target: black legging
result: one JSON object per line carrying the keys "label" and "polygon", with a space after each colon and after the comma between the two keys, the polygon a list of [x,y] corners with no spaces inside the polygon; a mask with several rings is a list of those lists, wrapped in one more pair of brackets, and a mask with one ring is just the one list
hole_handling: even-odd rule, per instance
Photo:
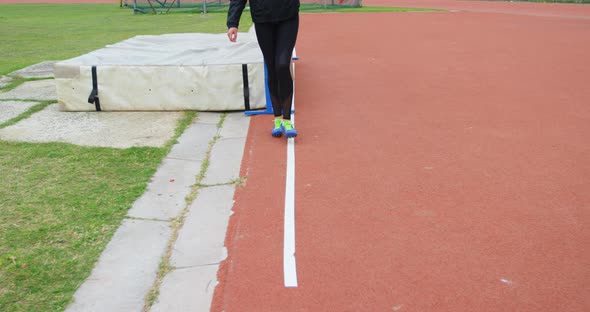
{"label": "black legging", "polygon": [[255,28],[258,42],[263,54],[268,71],[268,82],[271,100],[275,117],[279,117],[282,113],[284,119],[290,120],[292,100],[293,96],[293,82],[290,70],[290,63],[298,32],[299,21],[299,17],[297,16],[288,20],[278,22],[260,23],[256,23]]}

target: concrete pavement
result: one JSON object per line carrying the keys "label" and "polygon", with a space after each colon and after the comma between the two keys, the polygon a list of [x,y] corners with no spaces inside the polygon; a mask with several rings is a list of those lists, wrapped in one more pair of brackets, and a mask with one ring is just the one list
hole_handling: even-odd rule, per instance
{"label": "concrete pavement", "polygon": [[[250,120],[241,113],[228,114],[201,112],[179,138],[150,181],[145,193],[133,204],[126,217],[99,259],[91,274],[74,295],[74,300],[66,311],[205,311],[209,309],[217,280],[217,268],[227,255],[224,242],[227,225],[232,211],[234,190],[240,179],[240,166]],[[164,146],[173,136],[178,120],[183,116],[182,112],[61,112],[57,104],[47,104],[46,100],[56,100],[51,68],[52,62],[44,62],[10,74],[25,77],[46,77],[46,80],[30,81],[8,92],[0,92],[0,140],[35,142],[63,142],[80,145],[125,148],[136,146]],[[4,123],[14,120],[37,105],[46,105],[43,109],[11,125],[2,127]],[[151,307],[146,302],[149,293],[158,295],[152,296]],[[7,84],[11,77],[1,77],[0,82]],[[159,270],[163,266],[167,267],[166,274]]]}

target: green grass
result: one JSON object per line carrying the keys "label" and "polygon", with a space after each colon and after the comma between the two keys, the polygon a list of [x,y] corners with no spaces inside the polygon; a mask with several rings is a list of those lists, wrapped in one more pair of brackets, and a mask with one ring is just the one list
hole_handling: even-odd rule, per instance
{"label": "green grass", "polygon": [[92,148],[57,143],[45,144],[12,143],[0,141],[0,174],[3,184],[0,188],[0,260],[0,311],[52,311],[63,310],[77,288],[89,273],[95,262],[135,199],[143,193],[146,183],[165,154],[165,148],[132,148],[128,149]]}
{"label": "green grass", "polygon": [[[226,31],[226,13],[206,14],[176,14],[172,15],[134,14],[128,9],[123,9],[114,4],[1,4],[0,9],[0,37],[2,41],[0,48],[0,76],[30,65],[49,60],[62,60],[78,56],[137,35],[191,32],[221,33]],[[243,14],[242,27],[250,27],[252,23],[247,14]]]}
{"label": "green grass", "polygon": [[148,147],[121,149],[84,147],[60,143],[47,143],[43,144],[0,142],[0,213],[0,311],[59,311],[65,308],[76,290],[90,273],[95,262],[133,203],[144,191],[148,181],[177,138],[191,122],[195,116],[196,112],[187,112],[179,122],[174,137],[165,148],[152,148]]}

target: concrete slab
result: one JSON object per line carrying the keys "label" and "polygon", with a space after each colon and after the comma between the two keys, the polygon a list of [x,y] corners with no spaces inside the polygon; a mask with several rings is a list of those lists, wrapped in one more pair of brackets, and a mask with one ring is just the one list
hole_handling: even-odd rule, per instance
{"label": "concrete slab", "polygon": [[26,82],[14,89],[4,93],[0,93],[0,99],[22,99],[45,100],[56,100],[57,98],[56,87],[54,79],[45,79],[47,80],[29,81]]}
{"label": "concrete slab", "polygon": [[[209,311],[217,279],[218,264],[228,256],[224,244],[227,227],[232,210],[235,187],[231,184],[203,188],[191,206],[184,224],[175,243],[170,262],[176,268],[164,278],[158,299],[150,311]],[[172,232],[167,221],[139,220],[127,219],[121,226],[105,250],[91,276],[77,291],[74,303],[65,311],[142,311],[145,296],[153,283],[161,258]],[[177,217],[186,205],[185,199],[195,182],[210,141],[219,133],[217,127],[220,113],[200,113],[199,118],[183,134],[159,167],[149,183],[147,190],[134,204],[127,214],[132,217],[166,220]],[[88,136],[87,140],[108,134],[98,131],[106,123],[117,130],[116,125],[129,127],[133,125],[145,126],[161,123],[145,119],[153,113],[101,113],[91,112],[64,113],[54,104],[47,109],[32,116],[43,121],[35,123],[46,132],[56,132],[67,125],[78,124],[78,128],[71,128],[60,133],[78,132]],[[249,120],[230,113],[224,127],[227,138],[217,141],[211,153],[210,164],[204,183],[212,184],[230,182],[238,177],[245,144],[245,138]],[[3,130],[26,132],[32,125],[28,124],[17,129],[14,125]],[[159,113],[158,117],[175,115],[173,126],[183,113]],[[141,132],[141,128],[135,129],[128,128],[116,136]],[[116,122],[109,123],[108,115],[112,115]],[[0,139],[7,135],[0,129]],[[174,127],[169,127],[171,136]],[[56,122],[56,118],[65,118]]]}
{"label": "concrete slab", "polygon": [[193,184],[195,184],[197,175],[201,169],[201,162],[175,159],[165,158],[158,168],[158,169],[150,181],[148,186],[148,190],[154,190],[162,194],[171,193],[184,193],[188,192]]}
{"label": "concrete slab", "polygon": [[171,234],[171,229],[168,222],[136,220],[125,220],[105,249],[91,275],[74,294],[74,302],[65,310],[70,312],[79,311],[102,311],[119,312],[142,311],[145,296],[155,281],[160,262]]}
{"label": "concrete slab", "polygon": [[231,113],[227,115],[220,133],[221,137],[226,139],[229,138],[245,138],[247,135],[250,121],[250,117],[245,116],[243,113]]}
{"label": "concrete slab", "polygon": [[230,139],[220,139],[215,145],[212,150],[210,164],[202,183],[212,185],[212,184],[227,183],[239,178],[240,169],[246,138],[234,138]]}
{"label": "concrete slab", "polygon": [[11,75],[15,75],[27,78],[54,77],[53,65],[59,61],[46,61],[33,65],[29,66],[25,68],[12,72]]}
{"label": "concrete slab", "polygon": [[186,206],[186,194],[182,193],[163,193],[156,190],[150,190],[146,192],[138,199],[134,203],[132,207],[128,212],[128,216],[138,218],[162,220],[169,220],[178,217],[181,212]]}
{"label": "concrete slab", "polygon": [[227,251],[224,244],[229,219],[232,213],[232,208],[234,203],[233,198],[235,190],[234,186],[225,185],[205,188],[201,190],[198,196],[192,204],[183,226],[176,241],[171,257],[171,264],[176,267],[184,267],[204,265],[218,263],[227,258]]}
{"label": "concrete slab", "polygon": [[209,147],[209,141],[210,143],[218,132],[216,125],[199,123],[192,123],[178,139],[178,143],[174,145],[167,157],[170,158],[198,161],[204,160],[207,151]]}
{"label": "concrete slab", "polygon": [[12,119],[27,111],[31,107],[39,103],[33,102],[7,101],[0,101],[0,124]]}
{"label": "concrete slab", "polygon": [[166,158],[159,167],[149,183],[146,192],[136,201],[128,212],[128,216],[139,218],[145,218],[163,220],[167,220],[178,217],[180,213],[186,206],[186,197],[191,191],[191,187],[196,181],[196,177],[201,169],[202,162]]}
{"label": "concrete slab", "polygon": [[197,119],[197,122],[200,123],[211,124],[216,125],[219,123],[221,114],[223,113],[207,112],[199,112]]}
{"label": "concrete slab", "polygon": [[152,312],[189,311],[210,311],[214,290],[217,284],[217,276],[218,265],[212,265],[210,266],[194,267],[174,270],[165,277],[160,288],[160,296],[150,310]]}
{"label": "concrete slab", "polygon": [[162,147],[174,134],[178,119],[182,117],[183,112],[60,112],[58,104],[52,104],[45,109],[14,125],[0,130],[0,139],[8,141],[47,142],[63,142],[86,146],[96,146],[122,148],[137,146],[145,146]]}
{"label": "concrete slab", "polygon": [[7,76],[0,76],[0,88],[4,87],[10,83],[12,79],[13,78],[11,78]]}

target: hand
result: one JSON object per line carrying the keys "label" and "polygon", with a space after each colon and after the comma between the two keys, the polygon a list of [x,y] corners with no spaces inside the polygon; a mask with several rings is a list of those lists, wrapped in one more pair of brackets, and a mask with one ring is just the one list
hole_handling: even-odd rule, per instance
{"label": "hand", "polygon": [[237,39],[238,29],[237,27],[230,27],[227,33],[228,37],[231,42],[236,42]]}

